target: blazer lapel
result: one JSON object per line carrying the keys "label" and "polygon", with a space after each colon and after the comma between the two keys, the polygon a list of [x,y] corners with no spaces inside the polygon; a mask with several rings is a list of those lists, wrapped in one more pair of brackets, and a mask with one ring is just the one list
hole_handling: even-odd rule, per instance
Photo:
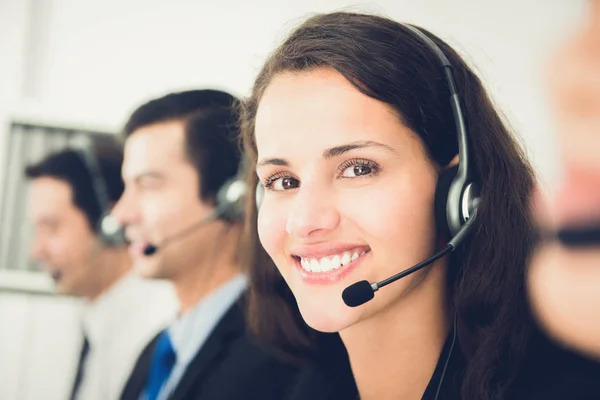
{"label": "blazer lapel", "polygon": [[188,366],[178,385],[170,397],[170,400],[179,400],[188,399],[189,392],[195,386],[200,386],[204,376],[210,369],[221,355],[226,347],[227,343],[234,338],[244,334],[245,326],[243,315],[239,302],[235,302],[217,325]]}
{"label": "blazer lapel", "polygon": [[124,388],[121,398],[123,400],[138,399],[145,387],[148,378],[149,370],[152,358],[157,341],[162,332],[159,332],[145,348],[139,357],[133,370]]}

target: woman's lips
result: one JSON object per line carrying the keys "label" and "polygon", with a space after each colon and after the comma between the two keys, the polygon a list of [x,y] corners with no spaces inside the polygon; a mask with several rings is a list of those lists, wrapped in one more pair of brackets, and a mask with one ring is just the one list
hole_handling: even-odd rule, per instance
{"label": "woman's lips", "polygon": [[303,266],[300,258],[296,256],[293,257],[296,269],[304,282],[310,284],[333,284],[342,280],[362,264],[364,260],[370,253],[370,249],[369,249],[362,252],[359,256],[348,263],[337,268],[326,271],[309,271]]}

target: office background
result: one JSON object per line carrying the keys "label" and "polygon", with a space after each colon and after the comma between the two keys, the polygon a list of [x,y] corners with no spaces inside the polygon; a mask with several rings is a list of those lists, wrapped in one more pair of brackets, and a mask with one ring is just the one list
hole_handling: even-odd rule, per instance
{"label": "office background", "polygon": [[584,17],[585,1],[579,0],[387,0],[357,2],[346,0],[224,0],[216,2],[205,0],[0,0],[0,399],[39,399],[58,391],[74,368],[77,355],[77,315],[80,304],[76,300],[52,295],[52,282],[27,259],[27,249],[30,229],[23,215],[26,185],[22,180],[22,163],[36,159],[51,149],[75,142],[89,132],[116,133],[130,111],[146,99],[172,91],[207,86],[225,89],[242,96],[247,94],[257,71],[266,56],[293,27],[311,13],[343,9],[376,12],[396,19],[421,25],[444,37],[472,61],[508,120],[522,140],[544,184],[551,188],[559,178],[554,129],[544,93],[543,71],[553,50]]}

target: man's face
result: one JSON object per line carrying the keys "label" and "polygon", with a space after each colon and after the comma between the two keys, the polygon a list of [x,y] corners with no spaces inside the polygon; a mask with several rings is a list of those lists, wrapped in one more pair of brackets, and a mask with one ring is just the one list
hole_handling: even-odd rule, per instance
{"label": "man's face", "polygon": [[31,253],[33,258],[40,263],[41,267],[50,273],[56,284],[57,290],[63,294],[90,297],[96,295],[98,282],[96,278],[99,271],[95,267],[94,260],[100,248],[97,238],[83,212],[73,204],[72,189],[67,182],[51,177],[42,177],[32,180],[30,191],[28,212],[33,223],[35,233]]}
{"label": "man's face", "polygon": [[[214,246],[215,237],[214,224],[208,225],[186,232],[190,228],[209,215],[214,207],[200,200],[198,172],[184,154],[184,127],[181,121],[169,121],[140,128],[129,136],[125,144],[124,162],[122,171],[125,183],[125,192],[113,210],[113,214],[120,223],[126,227],[126,235],[130,242],[129,251],[134,260],[136,271],[145,277],[174,280],[185,275],[185,271],[196,268],[205,256]],[[148,257],[142,253],[149,244],[157,245],[160,249],[154,254]]]}

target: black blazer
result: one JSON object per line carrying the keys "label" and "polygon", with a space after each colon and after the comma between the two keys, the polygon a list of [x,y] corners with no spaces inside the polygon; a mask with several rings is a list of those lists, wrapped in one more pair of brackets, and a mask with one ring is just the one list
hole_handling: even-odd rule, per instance
{"label": "black blazer", "polygon": [[[226,313],[188,366],[184,374],[169,399],[174,400],[236,400],[241,399],[282,400],[297,372],[295,368],[281,361],[257,346],[248,334],[240,304],[236,303]],[[151,359],[159,334],[149,343],[140,356],[133,371],[126,384],[121,397],[122,400],[137,400],[144,389],[148,376]]]}
{"label": "black blazer", "polygon": [[[600,365],[596,362],[561,348],[543,338],[539,349],[523,366],[510,392],[503,400],[600,400]],[[285,400],[358,400],[358,393],[346,353],[340,349],[309,368],[303,369]],[[461,385],[466,361],[461,352],[457,341],[449,359],[448,355],[451,342],[448,340],[443,349],[434,373],[422,396],[422,400],[435,400],[439,388],[438,400],[472,400],[461,398]],[[448,363],[445,373],[443,373],[447,359]],[[397,377],[400,382],[403,377]]]}

